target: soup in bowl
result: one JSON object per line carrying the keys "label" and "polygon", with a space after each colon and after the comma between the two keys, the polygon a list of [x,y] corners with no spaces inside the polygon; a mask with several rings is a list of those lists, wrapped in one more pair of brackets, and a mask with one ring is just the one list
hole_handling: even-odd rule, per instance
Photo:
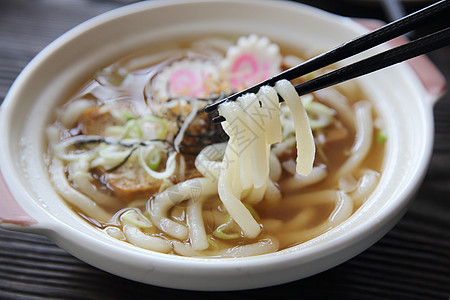
{"label": "soup in bowl", "polygon": [[[280,81],[273,87],[265,86],[256,94],[248,94],[231,103],[222,104],[218,109],[229,117],[221,124],[213,124],[212,116],[203,111],[206,105],[266,79],[303,61],[299,53],[283,53],[283,48],[264,37],[252,35],[235,38],[214,36],[201,38],[175,46],[174,42],[158,51],[128,56],[100,70],[66,103],[57,109],[57,119],[47,128],[48,140],[47,162],[51,181],[55,189],[75,211],[97,228],[114,237],[145,249],[185,256],[224,257],[238,257],[274,252],[307,241],[339,225],[363,204],[378,183],[386,138],[383,123],[356,84],[331,88],[301,97],[295,94],[292,83]],[[277,93],[287,99],[282,105],[278,103]],[[307,116],[304,120],[299,117],[300,113]]]}
{"label": "soup in bowl", "polygon": [[[203,110],[206,105],[269,77],[365,32],[364,28],[353,21],[301,5],[284,2],[155,2],[129,6],[100,16],[75,28],[44,49],[20,75],[2,106],[1,129],[7,142],[2,148],[1,165],[5,188],[10,192],[9,215],[2,217],[3,227],[47,234],[60,246],[88,263],[115,274],[146,283],[176,288],[214,290],[253,288],[281,283],[311,275],[338,264],[365,249],[387,232],[402,215],[426,168],[432,140],[432,96],[425,90],[412,70],[405,64],[299,98],[292,85],[337,67],[333,66],[292,82],[282,81],[219,107],[218,111],[227,120],[215,125]],[[402,93],[392,93],[401,87]],[[278,95],[285,101],[280,105]]]}

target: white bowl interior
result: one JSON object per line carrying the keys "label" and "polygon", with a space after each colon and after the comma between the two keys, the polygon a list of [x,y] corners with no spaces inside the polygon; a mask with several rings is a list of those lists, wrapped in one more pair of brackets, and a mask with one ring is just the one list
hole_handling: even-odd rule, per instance
{"label": "white bowl interior", "polygon": [[[201,1],[187,2],[151,1],[130,6],[100,16],[79,26],[54,42],[35,58],[16,81],[2,107],[1,132],[7,142],[1,146],[1,170],[15,198],[39,223],[35,228],[49,235],[62,247],[89,263],[113,273],[139,281],[171,287],[193,289],[237,289],[258,287],[280,283],[314,274],[339,263],[357,254],[383,235],[401,215],[424,173],[429,158],[433,131],[430,105],[424,103],[420,84],[408,66],[403,64],[357,79],[384,119],[388,129],[387,153],[380,184],[365,205],[342,225],[313,240],[277,253],[242,259],[212,260],[180,257],[150,252],[110,238],[92,227],[72,212],[51,187],[43,158],[45,150],[45,129],[53,117],[53,108],[66,100],[89,75],[130,51],[172,39],[195,35],[235,33],[242,34],[257,33],[281,44],[316,52],[326,50],[363,33],[364,29],[349,19],[336,16],[300,5],[275,1],[251,1],[242,3],[238,1],[216,2]],[[375,53],[376,48],[363,56]]]}

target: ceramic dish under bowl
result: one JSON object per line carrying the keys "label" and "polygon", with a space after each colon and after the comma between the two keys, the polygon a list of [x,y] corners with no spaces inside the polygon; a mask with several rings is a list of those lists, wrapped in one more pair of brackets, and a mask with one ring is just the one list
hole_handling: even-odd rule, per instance
{"label": "ceramic dish under bowl", "polygon": [[[135,49],[183,37],[216,34],[244,34],[257,33],[283,45],[318,52],[332,48],[368,31],[359,22],[296,3],[279,1],[150,1],[131,5],[103,14],[80,25],[54,41],[33,59],[16,80],[1,107],[0,116],[0,171],[0,223],[3,228],[47,235],[64,249],[85,262],[111,273],[144,283],[173,288],[201,290],[231,290],[255,288],[279,284],[303,278],[328,269],[351,258],[366,249],[388,232],[404,213],[412,196],[420,184],[426,170],[431,153],[433,137],[432,107],[442,92],[445,84],[433,68],[425,63],[428,81],[424,83],[406,62],[358,79],[360,85],[379,111],[389,132],[381,179],[377,188],[363,206],[341,225],[312,240],[275,253],[244,258],[214,259],[183,257],[158,253],[138,248],[110,237],[90,225],[71,210],[51,186],[43,157],[46,150],[45,128],[52,120],[55,108],[69,98],[74,89],[96,71]],[[363,54],[368,56],[388,47],[384,45]]]}

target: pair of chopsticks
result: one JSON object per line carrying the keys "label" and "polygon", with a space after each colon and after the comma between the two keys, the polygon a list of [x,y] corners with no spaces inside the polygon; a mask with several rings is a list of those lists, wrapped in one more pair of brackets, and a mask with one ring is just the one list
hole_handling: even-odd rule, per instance
{"label": "pair of chopsticks", "polygon": [[[267,85],[274,86],[276,82],[283,79],[292,80],[369,49],[441,18],[450,18],[450,0],[443,0],[388,24],[319,55],[266,80],[244,90],[210,104],[203,109],[208,113],[216,110],[219,105],[227,101],[232,101],[247,93],[257,93],[260,87]],[[408,43],[362,60],[295,86],[296,91],[300,96],[349,80],[384,68],[446,46],[450,45],[450,27],[448,26],[444,29]],[[224,116],[218,116],[212,119],[215,124],[226,120]]]}

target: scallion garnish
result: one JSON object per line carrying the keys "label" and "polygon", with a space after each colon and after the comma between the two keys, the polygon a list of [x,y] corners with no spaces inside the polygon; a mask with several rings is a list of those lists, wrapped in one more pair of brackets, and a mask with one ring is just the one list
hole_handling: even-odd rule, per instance
{"label": "scallion garnish", "polygon": [[148,166],[154,171],[155,171],[159,168],[161,161],[161,151],[158,149],[153,149],[148,156]]}

